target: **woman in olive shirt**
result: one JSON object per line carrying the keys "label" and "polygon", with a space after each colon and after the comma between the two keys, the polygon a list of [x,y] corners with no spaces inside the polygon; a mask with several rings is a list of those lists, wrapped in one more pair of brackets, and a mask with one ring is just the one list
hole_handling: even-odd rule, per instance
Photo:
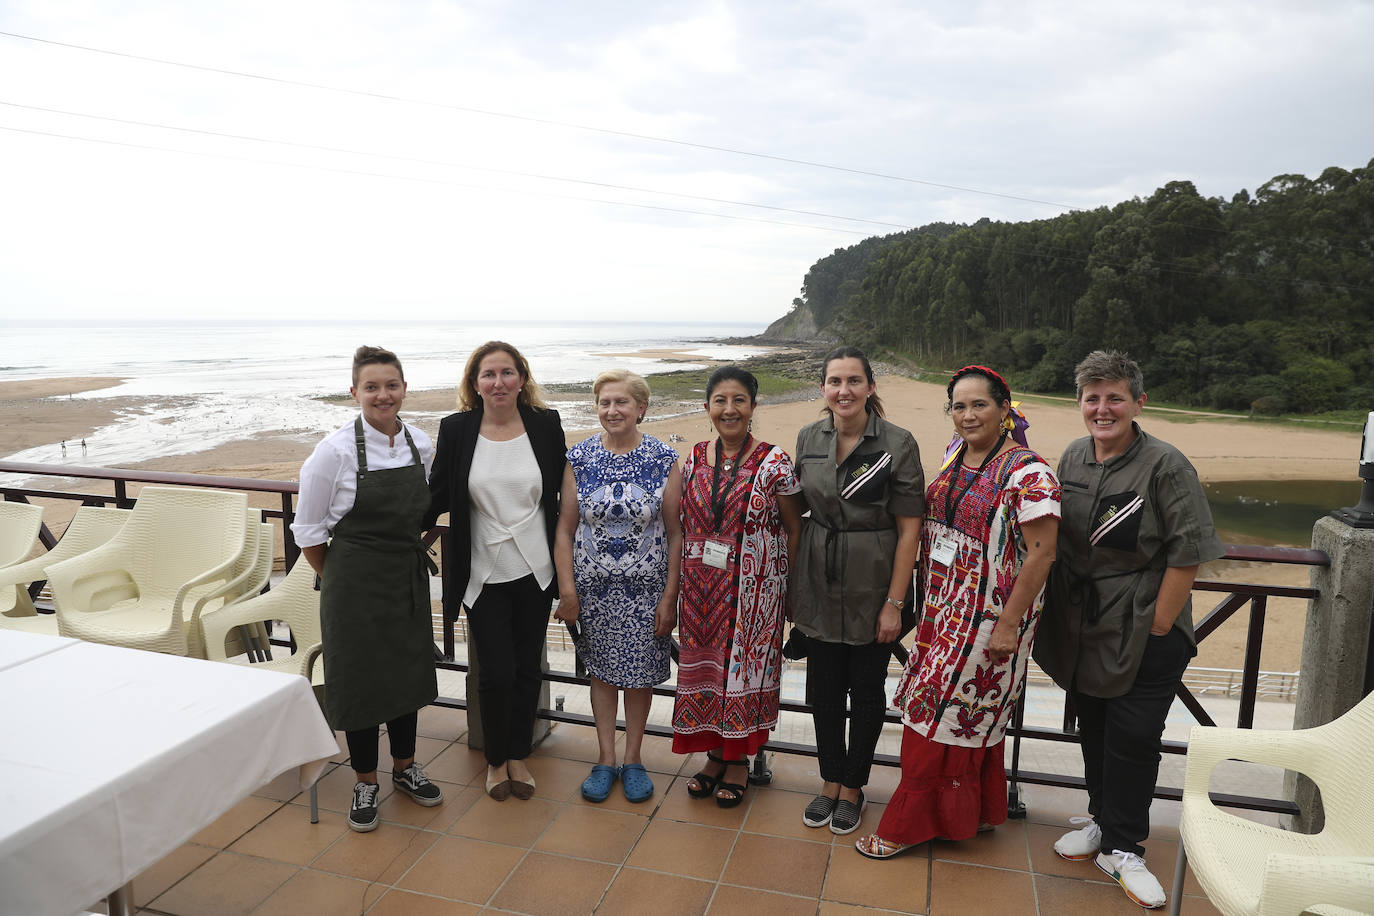
{"label": "woman in olive shirt", "polygon": [[[859,348],[839,347],[825,357],[821,386],[827,417],[800,430],[797,445],[797,469],[809,515],[804,521],[790,591],[794,626],[810,638],[807,668],[823,787],[804,812],[803,823],[814,828],[829,825],[833,834],[848,834],[858,827],[867,783],[887,704],[884,687],[892,645],[900,634],[901,609],[913,599],[913,575],[925,507],[924,482],[917,445],[909,432],[885,421],[870,363]],[[852,712],[847,743],[845,731],[847,705]]]}

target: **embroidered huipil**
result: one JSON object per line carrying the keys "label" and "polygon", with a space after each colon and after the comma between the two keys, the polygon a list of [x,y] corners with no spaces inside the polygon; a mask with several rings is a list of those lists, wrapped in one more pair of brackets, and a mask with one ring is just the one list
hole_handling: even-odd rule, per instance
{"label": "embroidered huipil", "polygon": [[[1017,649],[1001,664],[992,663],[986,646],[1014,585],[1027,552],[1019,527],[1025,522],[1060,515],[1060,485],[1048,465],[1032,451],[1018,447],[994,458],[980,473],[954,460],[943,470],[927,491],[927,513],[922,532],[922,552],[919,566],[924,602],[914,647],[893,700],[907,726],[928,739],[945,744],[980,747],[1002,741],[1022,685],[1044,600],[1043,588],[1021,620]],[[957,549],[952,568],[930,560],[931,549],[942,538],[951,538]],[[967,492],[958,500],[952,525],[946,521],[945,511],[951,487],[956,495],[967,486]]]}

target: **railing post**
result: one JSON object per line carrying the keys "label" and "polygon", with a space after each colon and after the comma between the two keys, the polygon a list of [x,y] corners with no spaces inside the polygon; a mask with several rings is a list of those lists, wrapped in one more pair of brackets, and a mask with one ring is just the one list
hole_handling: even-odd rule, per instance
{"label": "railing post", "polygon": [[1024,819],[1027,815],[1027,809],[1020,797],[1019,788],[1019,768],[1021,744],[1021,730],[1023,725],[1028,688],[1024,683],[1013,714],[1013,730],[1012,765],[1008,774],[1008,817],[1014,819]]}
{"label": "railing post", "polygon": [[1257,697],[1258,675],[1265,619],[1266,597],[1262,595],[1253,597],[1251,609],[1242,677],[1241,696],[1237,723],[1239,728],[1252,728]]}
{"label": "railing post", "polygon": [[[1334,517],[1320,518],[1313,528],[1313,548],[1325,551],[1331,561],[1327,567],[1312,567],[1311,584],[1320,594],[1312,601],[1306,620],[1293,728],[1306,728],[1328,723],[1346,712],[1363,698],[1370,655],[1371,625],[1374,621],[1374,529],[1357,529]],[[1316,788],[1308,778],[1290,772],[1285,775],[1285,795],[1297,803],[1301,813],[1293,819],[1293,828],[1312,833],[1324,821]]]}

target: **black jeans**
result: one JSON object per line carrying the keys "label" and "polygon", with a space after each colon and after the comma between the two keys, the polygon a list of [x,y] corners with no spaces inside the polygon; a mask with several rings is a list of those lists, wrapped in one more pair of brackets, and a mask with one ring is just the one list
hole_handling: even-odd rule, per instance
{"label": "black jeans", "polygon": [[[371,773],[378,769],[379,753],[378,749],[379,726],[345,732],[350,757],[350,764],[356,773]],[[417,710],[387,722],[389,744],[392,757],[398,759],[411,758],[415,755],[418,714]]]}
{"label": "black jeans", "polygon": [[1089,795],[1089,812],[1102,830],[1101,851],[1111,853],[1114,849],[1144,855],[1143,842],[1149,834],[1149,811],[1159,771],[1161,740],[1166,718],[1186,667],[1196,651],[1182,631],[1174,627],[1166,636],[1150,636],[1135,682],[1125,695],[1107,699],[1090,696],[1075,690],[1073,696],[1079,720],[1085,778]]}
{"label": "black jeans", "polygon": [[485,585],[475,603],[467,612],[469,630],[478,665],[478,695],[483,736],[483,751],[489,766],[498,766],[511,759],[522,760],[531,753],[534,724],[542,681],[543,646],[552,602],[532,574],[519,580]]}
{"label": "black jeans", "polygon": [[[875,749],[883,727],[886,708],[885,682],[892,644],[851,645],[812,640],[806,664],[821,776],[825,782],[837,782],[848,788],[863,788],[868,782]],[[845,730],[847,705],[851,713],[847,744]]]}

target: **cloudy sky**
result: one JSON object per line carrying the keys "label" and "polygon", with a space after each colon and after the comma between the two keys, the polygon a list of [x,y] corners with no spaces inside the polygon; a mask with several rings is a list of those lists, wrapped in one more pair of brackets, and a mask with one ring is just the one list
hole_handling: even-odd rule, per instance
{"label": "cloudy sky", "polygon": [[1228,196],[1279,175],[1364,166],[1374,155],[1374,3],[1287,0],[1107,2],[808,2],[460,2],[0,0],[0,243],[0,321],[134,319],[603,318],[769,321],[785,312],[814,260],[864,237],[941,220],[1030,220],[1146,195],[1168,180],[1192,179],[1204,194]]}

